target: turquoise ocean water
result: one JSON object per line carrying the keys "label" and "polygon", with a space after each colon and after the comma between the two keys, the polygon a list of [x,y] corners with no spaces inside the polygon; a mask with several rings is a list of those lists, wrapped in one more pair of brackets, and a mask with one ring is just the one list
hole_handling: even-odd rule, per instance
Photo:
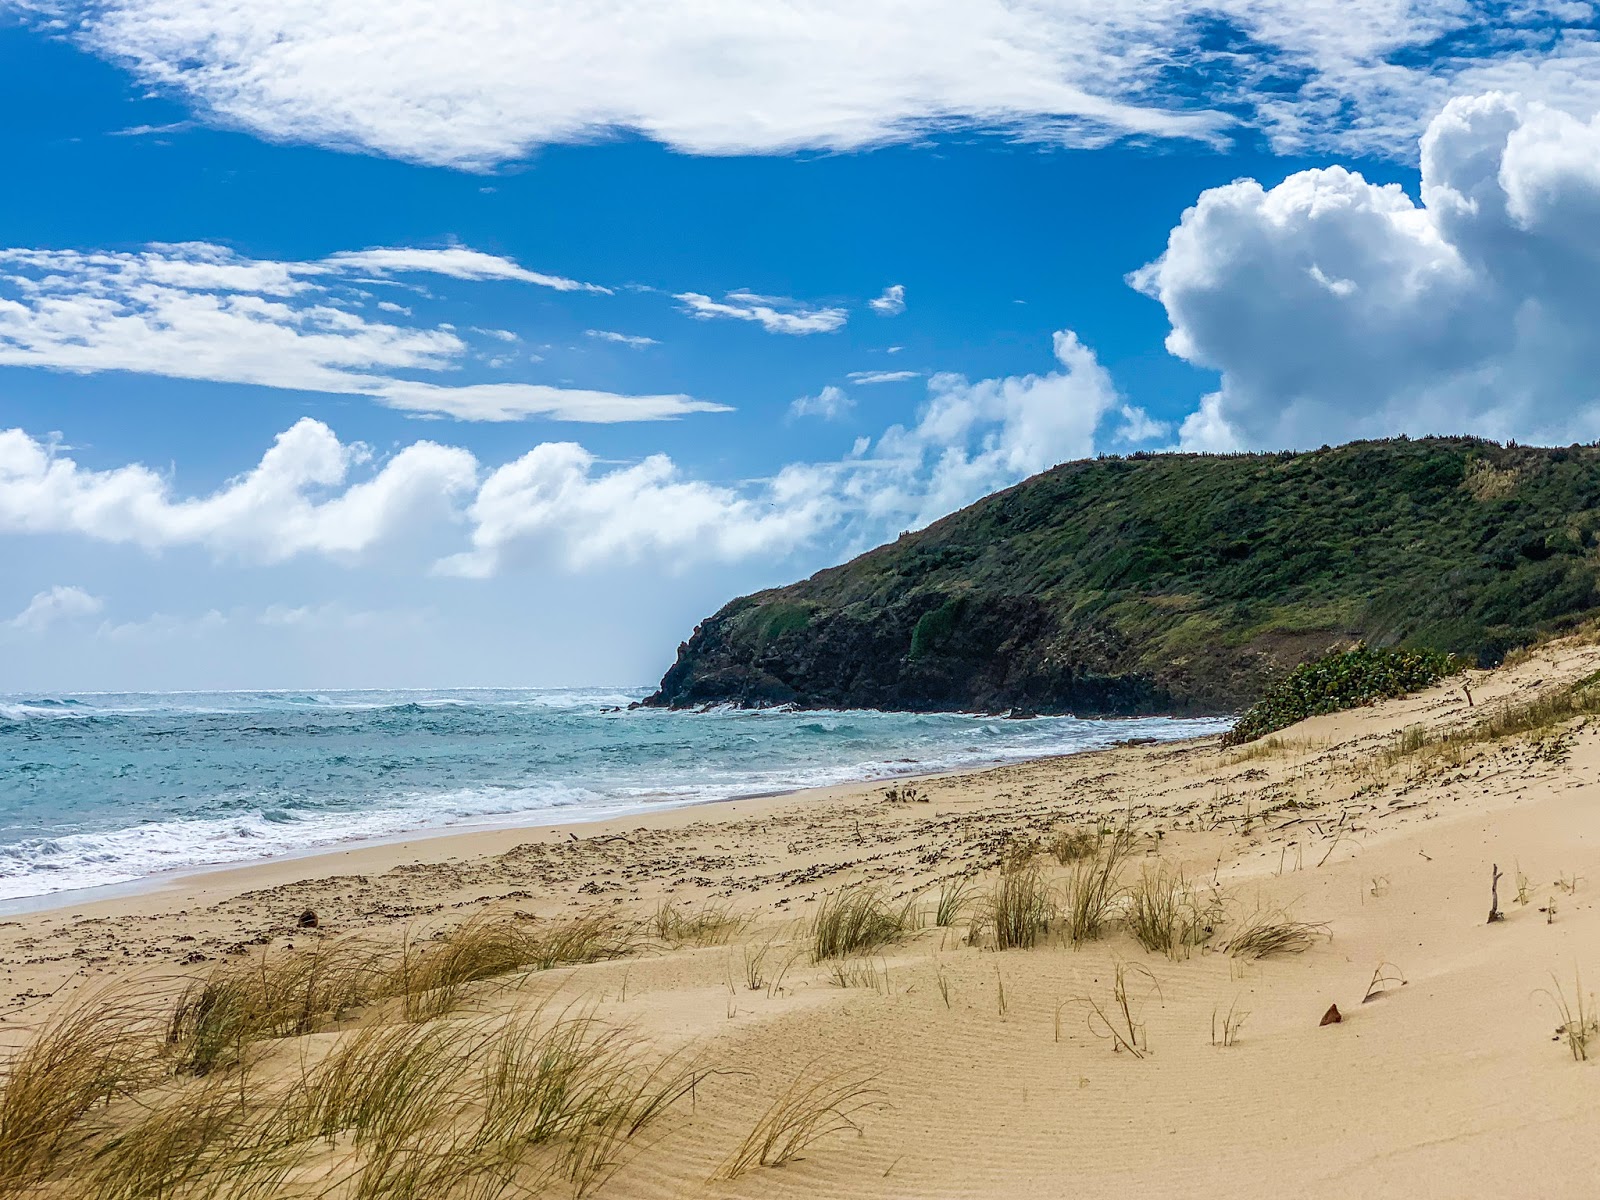
{"label": "turquoise ocean water", "polygon": [[580,820],[738,796],[1070,752],[1130,737],[1180,738],[1223,728],[1221,721],[1040,719],[1016,721],[970,715],[714,710],[706,712],[608,711],[644,696],[645,689],[601,689],[174,693],[0,696],[0,901],[131,881],[167,871],[235,863],[425,830]]}

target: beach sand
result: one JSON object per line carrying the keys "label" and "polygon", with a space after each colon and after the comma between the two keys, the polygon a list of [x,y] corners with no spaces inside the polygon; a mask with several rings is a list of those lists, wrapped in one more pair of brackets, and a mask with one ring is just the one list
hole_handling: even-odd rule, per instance
{"label": "beach sand", "polygon": [[[649,931],[662,902],[739,917],[707,946],[642,935],[626,957],[473,984],[448,1020],[483,1023],[574,1003],[607,1027],[626,1027],[654,1052],[682,1051],[709,1072],[608,1170],[593,1195],[622,1197],[1280,1197],[1600,1196],[1600,1067],[1573,1058],[1553,994],[1600,977],[1600,728],[1577,722],[1534,734],[1396,754],[1406,730],[1457,730],[1600,670],[1600,648],[1556,643],[1504,669],[1449,682],[1418,696],[1305,722],[1252,747],[1225,751],[1216,738],[1109,750],[915,781],[910,799],[881,783],[705,806],[601,823],[438,836],[168,880],[140,892],[0,920],[0,1038],[17,1047],[62,1005],[107,985],[176,996],[187,978],[322,946],[396,947],[447,932],[485,910],[526,922],[601,912]],[[967,921],[920,928],[855,960],[851,987],[807,954],[807,930],[827,893],[862,881],[931,911],[940,888],[969,875],[981,899],[1018,843],[1104,822],[1128,823],[1137,835],[1123,882],[1159,868],[1184,870],[1200,903],[1222,902],[1209,943],[1174,957],[1145,951],[1119,921],[1077,949],[1050,932],[1034,949],[994,950],[992,932],[968,942]],[[849,1128],[809,1146],[793,1162],[714,1180],[771,1102],[797,1077],[861,1083]],[[379,1006],[303,1036],[262,1041],[247,1054],[252,1078],[281,1081],[388,1011]],[[1311,925],[1308,949],[1257,960],[1224,949],[1253,918],[1284,916]],[[322,1165],[266,1194],[311,1195],[364,1151],[338,1139],[306,1155]],[[66,1150],[37,1196],[98,1195],[74,1173],[91,1149]],[[1119,965],[1128,999],[1130,1050],[1111,1037]],[[1042,852],[1032,862],[1061,890],[1073,868]],[[1504,921],[1487,921],[1494,865]],[[1318,1024],[1332,1004],[1343,1020]]]}

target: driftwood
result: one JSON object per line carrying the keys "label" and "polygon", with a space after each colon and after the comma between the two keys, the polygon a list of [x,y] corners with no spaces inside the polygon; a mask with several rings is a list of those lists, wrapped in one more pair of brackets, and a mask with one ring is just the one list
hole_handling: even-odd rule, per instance
{"label": "driftwood", "polygon": [[1504,920],[1504,915],[1500,909],[1498,899],[1498,883],[1503,874],[1495,863],[1492,870],[1491,893],[1491,906],[1488,918],[1488,923],[1496,923]]}

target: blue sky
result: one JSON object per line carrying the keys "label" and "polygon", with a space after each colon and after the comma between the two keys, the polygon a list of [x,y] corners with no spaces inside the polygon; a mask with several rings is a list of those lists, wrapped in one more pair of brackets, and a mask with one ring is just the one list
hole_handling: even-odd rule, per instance
{"label": "blue sky", "polygon": [[1599,437],[1600,51],[1590,4],[1110,4],[1083,8],[1002,0],[667,4],[337,1],[260,6],[229,0],[0,3],[0,89],[13,117],[0,132],[9,185],[0,196],[0,426],[0,690],[637,683],[656,677],[694,621],[736,594],[811,572],[1059,461],[1104,451],[1294,447],[1392,433],[1471,432],[1543,442]]}

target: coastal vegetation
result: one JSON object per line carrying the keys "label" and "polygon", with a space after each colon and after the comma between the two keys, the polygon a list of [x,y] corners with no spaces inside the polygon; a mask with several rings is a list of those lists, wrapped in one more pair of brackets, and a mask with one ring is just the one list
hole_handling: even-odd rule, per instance
{"label": "coastal vegetation", "polygon": [[1300,664],[1353,645],[1412,650],[1442,670],[1443,654],[1484,667],[1536,639],[1571,628],[1600,606],[1600,447],[1528,448],[1463,437],[1361,442],[1309,452],[1235,455],[1147,454],[1066,463],[808,580],[734,600],[698,626],[649,703],[673,707],[706,703],[1115,714],[1231,712],[1250,706]]}
{"label": "coastal vegetation", "polygon": [[1251,706],[1223,739],[1223,745],[1236,745],[1256,739],[1313,716],[1327,714],[1418,691],[1463,668],[1466,664],[1454,655],[1430,649],[1373,648],[1362,646],[1349,650],[1335,652],[1294,668],[1287,676],[1271,685],[1261,699]]}

